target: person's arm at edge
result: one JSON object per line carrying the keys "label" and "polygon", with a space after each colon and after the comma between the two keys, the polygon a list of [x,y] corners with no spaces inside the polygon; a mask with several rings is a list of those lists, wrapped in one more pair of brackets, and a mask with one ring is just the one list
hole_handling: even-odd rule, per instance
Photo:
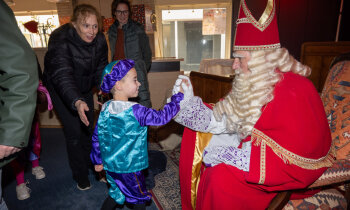
{"label": "person's arm at edge", "polygon": [[34,52],[29,45],[18,27],[12,11],[3,0],[0,3],[0,19],[2,26],[0,32],[0,55],[0,82],[1,86],[0,95],[1,100],[0,107],[1,118],[0,119],[0,159],[16,152],[27,145],[31,128],[31,125],[35,110],[36,104],[38,81],[37,64]]}

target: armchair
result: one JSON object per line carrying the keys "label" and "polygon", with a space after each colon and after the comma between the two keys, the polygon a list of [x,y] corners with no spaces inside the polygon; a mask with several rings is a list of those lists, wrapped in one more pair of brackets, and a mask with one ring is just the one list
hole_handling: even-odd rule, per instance
{"label": "armchair", "polygon": [[268,209],[283,209],[287,210],[292,209],[346,209],[349,207],[350,197],[350,127],[350,52],[336,57],[332,62],[321,96],[330,125],[332,136],[336,149],[337,159],[331,168],[327,169],[322,176],[306,189],[304,190],[319,190],[319,192],[308,198],[297,200],[288,200],[293,192],[293,191],[280,192],[272,201]]}

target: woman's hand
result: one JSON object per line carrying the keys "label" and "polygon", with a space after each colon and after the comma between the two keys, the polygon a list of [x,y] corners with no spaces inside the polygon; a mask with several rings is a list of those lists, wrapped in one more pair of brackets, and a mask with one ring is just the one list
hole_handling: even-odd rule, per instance
{"label": "woman's hand", "polygon": [[95,165],[94,167],[96,172],[101,172],[103,169],[103,164],[99,165]]}
{"label": "woman's hand", "polygon": [[85,111],[89,111],[89,107],[88,106],[85,102],[81,100],[77,100],[75,103],[75,106],[77,110],[81,121],[87,126],[89,125],[89,122],[86,115],[85,116]]}

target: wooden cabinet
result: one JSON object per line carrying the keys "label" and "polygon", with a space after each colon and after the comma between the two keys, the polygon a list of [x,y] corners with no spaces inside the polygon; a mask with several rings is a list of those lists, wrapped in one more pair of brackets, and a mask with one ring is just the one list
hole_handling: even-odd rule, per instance
{"label": "wooden cabinet", "polygon": [[329,68],[332,61],[336,56],[346,52],[350,52],[350,42],[307,42],[303,43],[301,53],[301,63],[302,63],[312,68],[312,72],[309,78],[313,83],[318,91],[318,92],[322,92],[323,86],[328,74]]}

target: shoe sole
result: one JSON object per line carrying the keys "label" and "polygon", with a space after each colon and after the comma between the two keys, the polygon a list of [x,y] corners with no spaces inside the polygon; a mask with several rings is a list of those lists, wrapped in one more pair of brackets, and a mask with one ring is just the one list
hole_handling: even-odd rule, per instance
{"label": "shoe sole", "polygon": [[39,177],[34,175],[37,180],[42,179],[46,177],[46,175],[45,175],[41,177],[39,175]]}
{"label": "shoe sole", "polygon": [[18,200],[25,200],[29,198],[30,198],[30,194],[29,196],[20,198],[17,197]]}
{"label": "shoe sole", "polygon": [[88,187],[84,188],[80,188],[78,184],[77,183],[77,188],[82,191],[84,191],[89,190],[92,186],[91,185]]}

